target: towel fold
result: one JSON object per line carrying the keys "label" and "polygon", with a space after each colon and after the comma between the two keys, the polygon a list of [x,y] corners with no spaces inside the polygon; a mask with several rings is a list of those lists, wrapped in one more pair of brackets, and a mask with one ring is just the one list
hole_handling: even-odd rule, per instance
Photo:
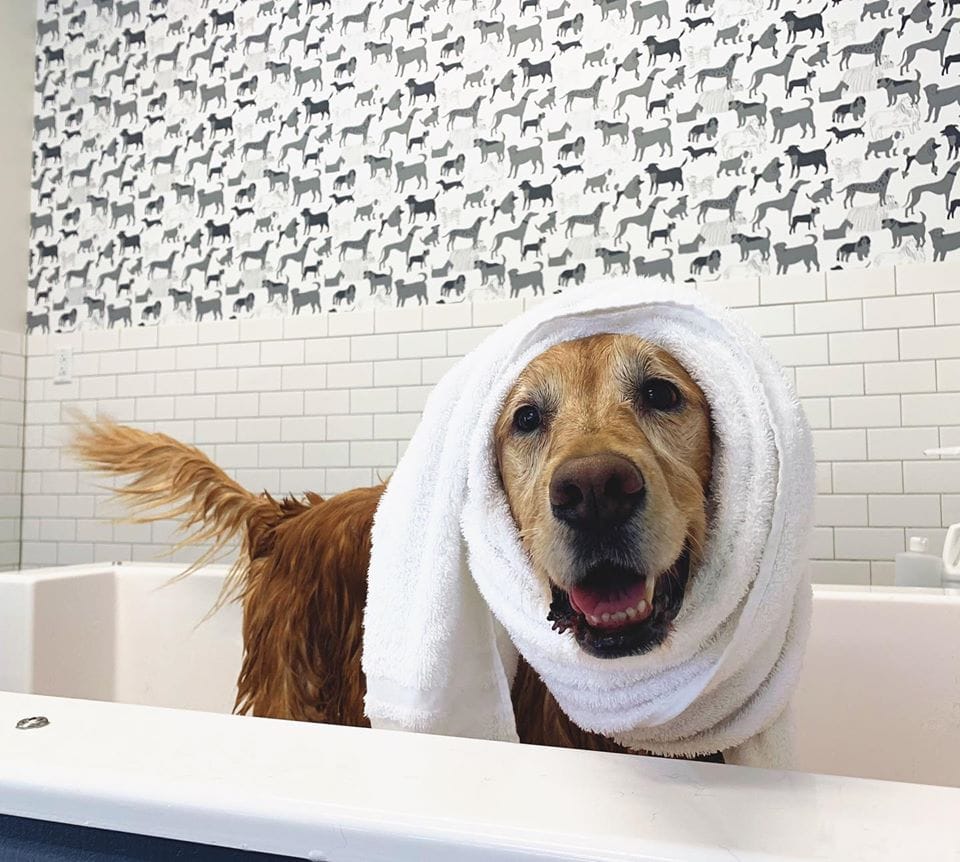
{"label": "towel fold", "polygon": [[[373,726],[502,740],[517,740],[510,690],[519,652],[540,676],[565,713],[582,729],[606,735],[633,750],[688,756],[733,749],[771,728],[783,713],[797,679],[808,629],[811,601],[806,552],[813,522],[814,464],[810,431],[788,379],[757,335],[695,291],[620,279],[549,299],[495,332],[446,374],[429,397],[421,422],[382,499],[374,520],[363,652],[367,689],[365,708]],[[584,653],[570,634],[558,635],[547,618],[551,597],[533,573],[498,477],[492,431],[506,395],[527,363],[556,343],[609,332],[635,334],[671,352],[702,389],[709,404],[715,436],[708,531],[701,565],[691,574],[682,608],[665,643],[643,655],[606,659]]]}

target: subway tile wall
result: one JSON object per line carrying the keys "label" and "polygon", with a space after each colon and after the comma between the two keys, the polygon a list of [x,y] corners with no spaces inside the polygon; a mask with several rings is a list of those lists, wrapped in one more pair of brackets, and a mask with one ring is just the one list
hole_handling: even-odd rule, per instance
{"label": "subway tile wall", "polygon": [[19,564],[22,475],[25,374],[24,336],[19,333],[0,330],[0,570],[16,568]]}
{"label": "subway tile wall", "polygon": [[[521,300],[295,318],[231,321],[194,326],[119,329],[27,338],[23,552],[24,564],[49,565],[108,559],[151,559],[171,546],[174,525],[123,525],[104,520],[117,512],[100,478],[81,472],[61,447],[69,426],[68,408],[103,412],[146,429],[161,430],[200,447],[248,488],[279,493],[313,490],[329,495],[388,476],[415,428],[427,394],[445,371],[492,329],[524,309]],[[891,584],[894,557],[910,535],[925,535],[938,553],[947,524],[960,519],[960,462],[924,457],[924,447],[960,444],[960,263],[948,262],[883,270],[844,271],[701,284],[701,288],[729,306],[760,332],[793,377],[813,428],[818,461],[814,576],[816,581]],[[69,384],[52,383],[54,352],[59,345],[73,346],[75,379]]]}

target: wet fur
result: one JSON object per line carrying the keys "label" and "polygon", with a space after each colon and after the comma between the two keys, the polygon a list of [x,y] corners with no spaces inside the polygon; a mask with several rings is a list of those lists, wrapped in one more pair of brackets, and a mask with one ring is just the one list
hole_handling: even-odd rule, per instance
{"label": "wet fur", "polygon": [[[201,451],[162,434],[147,432],[100,419],[82,421],[71,446],[75,458],[103,472],[133,479],[116,491],[132,510],[131,521],[142,523],[172,518],[182,519],[186,537],[177,547],[212,541],[213,545],[185,575],[237,543],[240,551],[227,579],[221,601],[242,601],[244,651],[234,711],[258,716],[369,727],[363,712],[365,682],[361,667],[362,629],[372,520],[385,485],[353,490],[325,500],[314,494],[279,500],[243,489]],[[509,417],[533,380],[555,387],[562,396],[564,418],[547,455],[526,463],[541,484],[555,465],[579,447],[625,449],[640,463],[652,487],[669,496],[656,511],[669,513],[664,559],[686,540],[697,553],[705,530],[706,492],[710,468],[709,424],[702,394],[679,364],[663,351],[626,336],[600,336],[557,346],[533,361],[509,395],[496,431],[499,464],[512,509],[538,572],[544,574],[542,549],[538,542],[551,531],[534,496],[519,489],[525,459],[509,444]],[[578,729],[562,712],[537,675],[521,659],[512,692],[519,738],[527,743],[606,751],[624,750],[610,739]],[[653,427],[645,420],[631,419],[618,388],[609,384],[611,366],[635,365],[639,354],[642,366],[676,378],[692,407],[686,418]]]}

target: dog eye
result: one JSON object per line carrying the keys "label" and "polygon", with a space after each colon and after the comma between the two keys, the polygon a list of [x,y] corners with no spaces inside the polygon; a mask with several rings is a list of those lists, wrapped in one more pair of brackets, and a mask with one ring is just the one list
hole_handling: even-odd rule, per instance
{"label": "dog eye", "polygon": [[651,410],[664,411],[676,410],[681,404],[681,396],[677,387],[672,383],[664,379],[652,378],[643,383],[641,393],[644,407]]}
{"label": "dog eye", "polygon": [[526,405],[517,409],[514,415],[514,427],[522,433],[530,433],[538,429],[542,423],[542,418],[539,410],[536,406],[530,405]]}

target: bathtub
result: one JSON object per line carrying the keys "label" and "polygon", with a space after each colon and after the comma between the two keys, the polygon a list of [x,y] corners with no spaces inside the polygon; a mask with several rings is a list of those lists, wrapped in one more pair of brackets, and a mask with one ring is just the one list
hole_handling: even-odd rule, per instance
{"label": "bathtub", "polygon": [[[212,566],[171,584],[180,567],[148,564],[106,564],[0,574],[0,816],[0,846],[7,830],[70,828],[106,830],[134,841],[167,840],[333,862],[429,860],[754,860],[767,859],[960,860],[960,596],[937,591],[817,587],[811,643],[795,702],[798,739],[791,772],[782,772],[229,716],[241,653],[240,610],[231,604],[205,619],[219,592],[225,570]],[[16,729],[17,720],[40,714],[50,721],[44,728]]]}

